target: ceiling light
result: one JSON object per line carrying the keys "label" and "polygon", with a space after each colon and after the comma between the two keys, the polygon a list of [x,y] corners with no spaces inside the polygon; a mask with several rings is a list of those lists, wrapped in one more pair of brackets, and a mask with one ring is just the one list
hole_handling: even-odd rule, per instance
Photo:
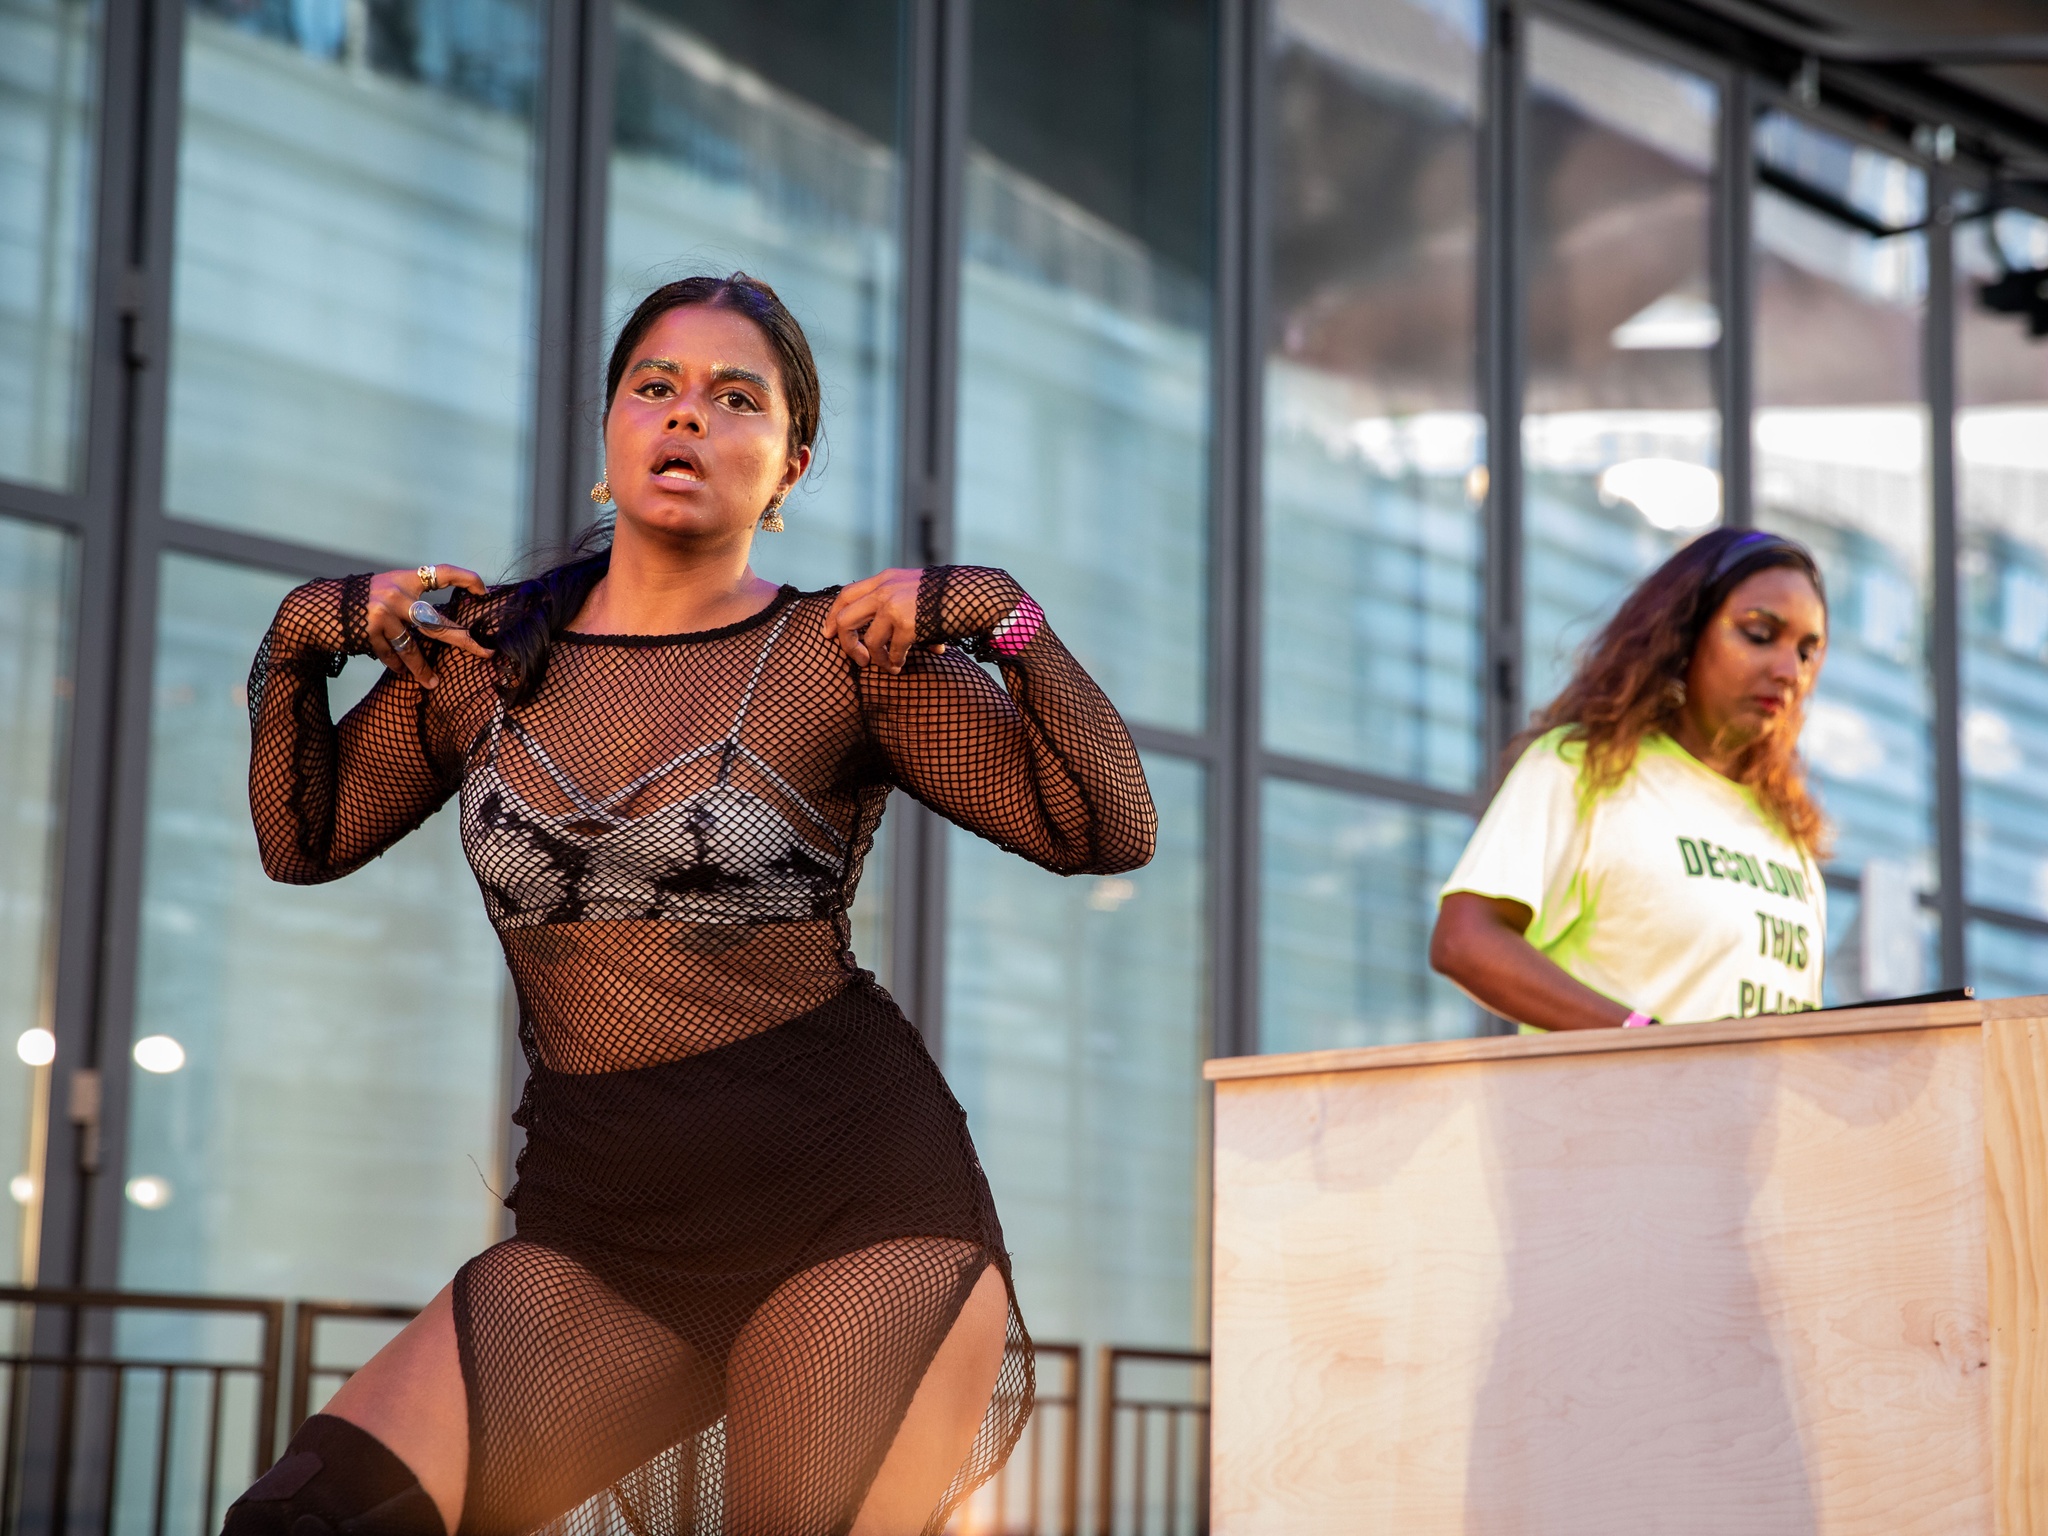
{"label": "ceiling light", "polygon": [[1713,347],[1721,337],[1721,321],[1715,306],[1704,298],[1672,292],[1656,300],[1614,329],[1609,337],[1613,347],[1623,350],[1701,350]]}
{"label": "ceiling light", "polygon": [[186,1063],[186,1053],[178,1041],[168,1035],[157,1034],[142,1038],[135,1043],[132,1054],[136,1063],[145,1070],[157,1074],[174,1073]]}
{"label": "ceiling light", "polygon": [[172,1197],[172,1188],[168,1180],[153,1175],[144,1175],[130,1179],[125,1186],[126,1197],[132,1203],[145,1210],[157,1210],[167,1205]]}

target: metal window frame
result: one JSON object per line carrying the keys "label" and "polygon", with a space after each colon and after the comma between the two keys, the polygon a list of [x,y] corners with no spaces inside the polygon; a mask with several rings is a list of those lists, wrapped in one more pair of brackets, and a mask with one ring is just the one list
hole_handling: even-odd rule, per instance
{"label": "metal window frame", "polygon": [[1521,202],[1526,192],[1525,7],[1511,0],[1490,4],[1482,67],[1483,114],[1479,201],[1481,226],[1480,371],[1487,436],[1487,540],[1483,570],[1485,602],[1484,652],[1483,773],[1479,787],[1488,800],[1500,774],[1499,762],[1526,716],[1522,410],[1526,377],[1524,302],[1527,288]]}
{"label": "metal window frame", "polygon": [[[158,572],[171,551],[309,577],[374,564],[345,550],[199,525],[161,508],[183,11],[177,0],[103,0],[82,484],[60,491],[0,482],[0,513],[66,530],[75,538],[76,629],[54,891],[53,1016],[58,1042],[41,1240],[46,1281],[107,1284],[118,1274],[128,1057],[137,962]],[[1490,786],[1462,793],[1266,750],[1261,731],[1263,403],[1271,193],[1271,0],[1217,0],[1216,220],[1209,491],[1207,714],[1199,732],[1133,725],[1140,748],[1200,762],[1206,770],[1210,1049],[1229,1055],[1258,1049],[1261,799],[1266,782],[1303,782],[1396,804],[1479,814]],[[1829,63],[1820,105],[1795,103],[1752,55],[1688,40],[1645,7],[1630,17],[1597,0],[1492,0],[1481,64],[1479,393],[1488,428],[1482,741],[1491,763],[1522,717],[1521,487],[1523,94],[1522,25],[1538,14],[1713,76],[1724,90],[1714,229],[1717,295],[1725,323],[1718,367],[1728,520],[1749,521],[1754,301],[1750,204],[1754,112],[1775,104],[1924,166],[1935,190],[1968,183],[1969,165],[1942,166],[1865,126],[1835,98],[1837,82],[1938,123],[1945,114],[1892,77]],[[557,543],[581,525],[583,477],[595,460],[611,102],[612,0],[546,0],[544,93],[536,122],[537,227],[530,536]],[[905,560],[944,560],[952,547],[963,196],[971,61],[972,0],[906,0],[899,548]],[[1943,984],[1966,976],[1965,928],[1975,921],[2048,936],[2043,919],[1967,901],[1963,880],[1960,642],[1953,428],[1955,317],[1947,223],[1930,227],[1927,357],[1936,576],[1930,597]],[[898,989],[938,1049],[943,1033],[946,844],[938,819],[907,803],[897,808],[891,932]],[[98,1121],[66,1119],[72,1081],[98,1072]]]}
{"label": "metal window frame", "polygon": [[[1218,0],[1215,27],[1215,161],[1217,172],[1206,524],[1208,625],[1204,724],[1193,732],[1130,719],[1127,725],[1140,751],[1191,760],[1205,769],[1209,1050],[1236,1049],[1243,944],[1233,936],[1246,918],[1240,883],[1228,877],[1243,820],[1231,755],[1243,711],[1237,617],[1246,573],[1227,556],[1243,535],[1244,414],[1256,411],[1256,389],[1248,400],[1229,361],[1251,322],[1245,311],[1248,216],[1232,216],[1252,192],[1244,91],[1254,86],[1244,63],[1258,48],[1246,35],[1264,16],[1258,0]],[[971,138],[972,0],[906,0],[903,376],[901,385],[899,557],[909,564],[945,563],[958,545],[955,509],[966,161]],[[942,818],[904,796],[891,804],[890,987],[939,1060],[944,1063],[948,828]]]}
{"label": "metal window frame", "polygon": [[[114,1284],[119,1274],[132,1028],[138,970],[158,588],[162,557],[173,552],[306,578],[374,568],[383,562],[351,551],[197,523],[170,515],[162,503],[184,16],[179,0],[105,0],[102,23],[83,487],[74,495],[0,483],[0,513],[67,528],[78,538],[74,682],[63,769],[68,785],[58,836],[52,995],[56,1041],[40,1245],[42,1282]],[[547,0],[538,19],[545,39],[543,94],[535,119],[535,390],[527,538],[553,542],[570,530],[579,465],[588,460],[595,413],[574,408],[592,378],[601,290],[603,173],[609,126],[609,0]]]}
{"label": "metal window frame", "polygon": [[1928,296],[1922,354],[1930,433],[1931,557],[1928,614],[1934,772],[1933,790],[1937,865],[1936,905],[1939,922],[1940,986],[1961,987],[1967,974],[1968,917],[1964,862],[1965,849],[1959,555],[1955,429],[1957,381],[1954,246],[1954,182],[1946,163],[1925,163],[1930,223],[1926,231]]}
{"label": "metal window frame", "polygon": [[1258,1050],[1262,644],[1264,364],[1269,263],[1271,0],[1220,0],[1217,105],[1216,291],[1210,490],[1209,807],[1210,1050],[1221,1057]]}
{"label": "metal window frame", "polygon": [[[898,471],[899,496],[898,557],[912,566],[946,563],[954,546],[960,285],[973,19],[971,0],[904,0],[902,290]],[[943,1062],[947,851],[944,819],[907,796],[900,796],[890,810],[890,987],[935,1057]]]}
{"label": "metal window frame", "polygon": [[[1976,913],[1966,891],[1964,796],[1961,731],[1962,706],[1958,512],[1955,459],[1956,343],[1953,240],[1956,193],[1965,182],[1956,165],[1879,129],[1830,100],[1800,101],[1788,85],[1751,77],[1752,121],[1766,109],[1778,111],[1918,168],[1926,178],[1928,221],[1921,233],[1926,248],[1927,286],[1921,336],[1921,390],[1929,420],[1929,589],[1925,598],[1927,678],[1930,702],[1929,739],[1933,769],[1929,811],[1938,887],[1930,896],[1938,927],[1939,986],[1963,986],[1968,980],[1968,928]],[[1856,876],[1837,874],[1839,883],[1856,884]],[[1939,118],[1929,113],[1926,125],[1934,127]]]}

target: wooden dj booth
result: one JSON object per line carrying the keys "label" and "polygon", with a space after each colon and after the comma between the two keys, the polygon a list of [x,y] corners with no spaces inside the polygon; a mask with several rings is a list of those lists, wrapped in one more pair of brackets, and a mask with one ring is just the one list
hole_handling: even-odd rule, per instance
{"label": "wooden dj booth", "polygon": [[1653,1536],[2048,1536],[2048,997],[1877,1008],[1671,1028],[1469,1040],[1210,1062],[1215,1100],[1212,1529],[1220,1536]]}

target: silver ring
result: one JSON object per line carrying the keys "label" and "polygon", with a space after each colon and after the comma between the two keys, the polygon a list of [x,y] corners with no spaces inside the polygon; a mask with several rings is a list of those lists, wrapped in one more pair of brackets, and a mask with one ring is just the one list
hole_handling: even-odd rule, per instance
{"label": "silver ring", "polygon": [[413,643],[413,635],[411,629],[403,629],[389,642],[393,651],[402,653],[411,647]]}
{"label": "silver ring", "polygon": [[431,591],[437,589],[442,585],[438,579],[438,564],[426,564],[417,568],[415,573],[421,581],[425,591]]}
{"label": "silver ring", "polygon": [[408,616],[412,624],[427,631],[448,627],[448,622],[441,609],[424,599],[418,599],[411,604],[408,611]]}

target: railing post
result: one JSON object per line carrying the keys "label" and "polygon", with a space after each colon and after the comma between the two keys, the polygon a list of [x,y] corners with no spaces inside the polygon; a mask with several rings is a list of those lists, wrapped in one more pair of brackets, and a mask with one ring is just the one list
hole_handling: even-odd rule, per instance
{"label": "railing post", "polygon": [[309,1416],[311,1367],[314,1342],[314,1331],[319,1315],[319,1308],[313,1303],[301,1300],[294,1309],[294,1337],[288,1417],[289,1433],[295,1434]]}
{"label": "railing post", "polygon": [[[151,1536],[185,1526],[187,1488],[200,1497],[199,1523],[210,1531],[218,1483],[224,1384],[229,1377],[250,1379],[256,1412],[250,1425],[251,1478],[274,1460],[282,1362],[284,1303],[274,1300],[75,1289],[0,1286],[0,1307],[17,1309],[16,1337],[0,1353],[0,1372],[9,1395],[0,1464],[0,1536],[28,1529],[40,1536],[84,1536],[146,1525]],[[195,1358],[127,1357],[121,1352],[120,1317],[150,1315],[231,1315],[253,1320],[261,1331],[255,1358],[222,1359],[214,1350]],[[120,1519],[124,1413],[132,1402],[148,1407],[145,1393],[128,1389],[137,1376],[163,1394],[153,1413],[138,1414],[129,1468],[146,1449],[133,1519]],[[181,1435],[181,1381],[194,1376],[210,1384],[200,1401],[203,1421],[191,1435]],[[181,1471],[203,1445],[205,1460],[192,1479]],[[49,1438],[28,1435],[31,1422]],[[172,1466],[182,1445],[185,1460]]]}
{"label": "railing post", "polygon": [[1080,1489],[1081,1467],[1080,1437],[1085,1369],[1085,1359],[1081,1346],[1068,1346],[1068,1396],[1066,1425],[1063,1433],[1062,1536],[1080,1536]]}
{"label": "railing post", "polygon": [[263,1371],[259,1393],[259,1421],[257,1445],[258,1473],[267,1472],[275,1460],[284,1308],[283,1301],[270,1301],[265,1304],[263,1315]]}
{"label": "railing post", "polygon": [[1115,1408],[1118,1352],[1113,1346],[1101,1346],[1100,1371],[1097,1483],[1097,1521],[1094,1536],[1113,1536],[1114,1522]]}

